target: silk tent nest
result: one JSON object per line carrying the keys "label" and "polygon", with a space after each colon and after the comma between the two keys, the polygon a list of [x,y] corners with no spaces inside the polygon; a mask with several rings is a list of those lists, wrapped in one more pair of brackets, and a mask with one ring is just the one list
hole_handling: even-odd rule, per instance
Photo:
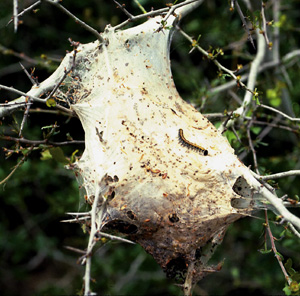
{"label": "silk tent nest", "polygon": [[[166,26],[162,27],[162,16],[157,16],[142,24],[122,31],[116,31],[108,26],[102,34],[103,40],[79,46],[77,50],[76,65],[72,73],[72,79],[66,84],[72,92],[73,103],[70,107],[79,117],[85,132],[85,150],[80,160],[71,167],[75,171],[79,181],[81,190],[88,203],[93,204],[97,201],[97,214],[96,229],[104,231],[113,230],[125,235],[131,240],[140,244],[147,252],[151,254],[170,277],[189,281],[195,283],[214,268],[206,266],[216,246],[220,244],[227,227],[233,222],[262,206],[263,200],[247,181],[256,182],[249,169],[240,162],[227,140],[208,120],[192,106],[183,100],[178,93],[173,80],[170,66],[169,51],[174,24],[179,18],[175,16],[169,16]],[[74,56],[71,52],[66,58],[70,62]]]}

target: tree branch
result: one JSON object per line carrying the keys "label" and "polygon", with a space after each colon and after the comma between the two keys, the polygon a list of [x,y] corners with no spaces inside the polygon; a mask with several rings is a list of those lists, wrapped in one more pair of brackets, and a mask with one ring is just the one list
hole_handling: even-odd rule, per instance
{"label": "tree branch", "polygon": [[272,250],[277,260],[284,275],[286,280],[287,280],[288,284],[292,284],[290,283],[292,282],[282,262],[282,260],[277,251],[275,244],[274,239],[269,223],[267,213],[267,211],[265,211],[266,225],[266,226],[268,233],[270,239],[271,245]]}
{"label": "tree branch", "polygon": [[[130,17],[129,19],[118,25],[112,28],[116,31],[120,29],[127,25],[128,23],[132,22],[149,17],[160,15],[167,13],[165,22],[169,17],[171,15],[175,12],[175,10],[180,8],[182,9],[177,12],[180,14],[180,17],[184,17],[186,15],[192,10],[194,9],[204,1],[202,0],[187,0],[185,1],[171,6],[171,8],[167,8],[157,9],[157,10],[135,16]],[[195,2],[199,2],[200,3],[195,3]]]}
{"label": "tree branch", "polygon": [[293,176],[300,176],[300,170],[290,170],[285,172],[273,174],[272,175],[262,176],[255,174],[253,175],[259,180],[272,180],[286,177]]}
{"label": "tree branch", "polygon": [[84,28],[88,31],[92,33],[101,43],[104,42],[104,41],[101,35],[95,29],[88,25],[84,22],[71,13],[70,11],[65,8],[65,7],[58,3],[58,1],[52,0],[42,0],[58,8],[70,17],[77,23],[78,23]]}
{"label": "tree branch", "polygon": [[[18,14],[17,15],[18,19],[19,18],[24,14],[29,11],[33,9],[33,8],[41,3],[41,0],[39,0],[37,1],[28,7]],[[14,18],[10,20],[7,24],[8,26],[14,19]]]}
{"label": "tree branch", "polygon": [[78,140],[74,140],[61,142],[57,142],[51,141],[47,139],[41,140],[32,140],[21,138],[16,138],[9,136],[0,136],[0,139],[7,141],[13,141],[17,143],[21,143],[30,145],[37,146],[42,144],[46,144],[56,146],[62,146],[76,144],[84,144],[85,142],[86,141]]}
{"label": "tree branch", "polygon": [[300,118],[295,118],[288,115],[280,111],[275,108],[262,104],[261,104],[257,106],[270,110],[279,114],[288,119],[292,121],[299,122],[300,122]]}
{"label": "tree branch", "polygon": [[[250,177],[249,175],[246,179],[248,184],[258,193],[256,194],[260,194],[265,198],[266,198],[279,214],[283,216],[287,221],[291,223],[297,228],[300,230],[300,219],[296,216],[289,212],[284,205],[282,200],[278,198],[272,193],[263,185],[259,183],[255,179]],[[249,174],[253,174],[254,173],[249,170]]]}
{"label": "tree branch", "polygon": [[[266,46],[264,38],[259,32],[260,31],[256,30],[257,40],[257,52],[256,56],[251,65],[247,84],[247,88],[248,92],[246,92],[241,106],[233,112],[235,116],[234,119],[229,120],[227,124],[227,128],[233,125],[238,120],[240,120],[244,118],[246,113],[247,112],[253,96],[259,67],[263,60],[264,59]],[[221,124],[220,128],[224,128]],[[223,131],[219,129],[221,132]]]}

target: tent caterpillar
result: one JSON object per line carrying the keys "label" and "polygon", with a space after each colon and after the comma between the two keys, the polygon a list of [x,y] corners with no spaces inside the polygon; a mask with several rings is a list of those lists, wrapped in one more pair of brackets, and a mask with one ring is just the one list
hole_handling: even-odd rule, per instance
{"label": "tent caterpillar", "polygon": [[207,150],[199,145],[193,143],[189,141],[185,138],[183,134],[183,130],[181,129],[179,129],[179,138],[182,144],[188,147],[190,147],[202,152],[204,156],[207,156],[208,154],[208,150]]}

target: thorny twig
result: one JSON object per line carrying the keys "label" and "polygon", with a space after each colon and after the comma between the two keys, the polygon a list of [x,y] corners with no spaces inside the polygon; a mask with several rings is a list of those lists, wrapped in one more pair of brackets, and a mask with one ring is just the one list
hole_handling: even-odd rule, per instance
{"label": "thorny twig", "polygon": [[[299,128],[297,128],[295,127],[294,129],[288,126],[282,125],[275,123],[265,122],[257,120],[254,120],[252,121],[254,125],[265,125],[269,127],[282,129],[285,130],[295,133],[299,132]],[[261,137],[259,137],[259,140],[261,140]],[[248,118],[244,118],[247,120],[248,120]]]}
{"label": "thorny twig", "polygon": [[295,118],[288,115],[280,111],[275,108],[262,104],[261,104],[257,106],[270,110],[279,114],[291,121],[300,122],[300,118]]}
{"label": "thorny twig", "polygon": [[121,237],[116,236],[112,235],[102,232],[101,233],[100,231],[96,233],[104,237],[108,238],[112,240],[116,240],[127,243],[132,244],[136,244],[132,241],[128,240]]}
{"label": "thorny twig", "polygon": [[205,56],[211,60],[217,67],[225,72],[231,76],[235,81],[235,83],[238,83],[241,87],[250,92],[253,94],[252,90],[248,89],[246,85],[241,81],[239,77],[237,77],[234,73],[235,71],[230,70],[219,63],[217,59],[213,58],[213,59],[210,58],[209,53],[197,44],[194,44],[194,40],[187,34],[177,25],[176,28],[187,40],[189,40],[192,45],[196,48]]}
{"label": "thorny twig", "polygon": [[288,226],[294,234],[296,236],[299,238],[300,238],[300,234],[290,222],[287,223]]}
{"label": "thorny twig", "polygon": [[[61,78],[52,90],[45,100],[47,101],[48,99],[52,97],[63,82],[69,73],[73,70],[75,66],[75,62],[77,53],[77,49],[76,49],[79,44],[79,43],[74,42],[69,39],[69,40],[74,47],[72,61],[71,67],[67,70],[65,68],[63,76]],[[68,100],[67,102],[70,107],[70,103]]]}
{"label": "thorny twig", "polygon": [[[273,38],[272,51],[272,56],[274,61],[279,61],[280,59],[280,54],[279,50],[280,42],[280,26],[274,26],[273,31]],[[273,17],[274,23],[278,23],[280,18],[280,0],[273,0],[273,10],[272,8],[273,13]]]}
{"label": "thorny twig", "polygon": [[[169,12],[170,10],[170,8],[168,6],[167,8],[163,8],[152,11],[135,16],[133,16],[127,20],[118,25],[117,25],[114,27],[113,28],[115,31],[120,29],[127,25],[128,23],[142,19],[149,17],[157,16],[158,15],[162,15]],[[185,6],[194,2],[200,1],[202,0],[188,0],[190,1],[185,1],[174,5],[171,7],[172,11],[179,8],[183,6]]]}
{"label": "thorny twig", "polygon": [[258,169],[257,159],[256,152],[254,148],[253,142],[252,141],[250,132],[252,124],[252,120],[251,119],[247,126],[247,135],[250,148],[252,152],[253,157],[254,167],[257,173],[259,174]]}
{"label": "thorny twig", "polygon": [[21,137],[22,136],[22,132],[27,118],[29,113],[30,107],[32,103],[32,99],[29,98],[28,102],[25,107],[25,110],[21,124],[19,132],[19,135],[17,136]]}
{"label": "thorny twig", "polygon": [[[0,117],[5,116],[10,113],[14,112],[15,109],[21,109],[19,108],[25,106],[29,103],[25,101],[21,102],[15,101],[17,102],[13,102],[6,104],[0,104],[1,109],[0,110]],[[29,98],[33,102],[46,103],[46,100],[28,94],[18,90],[12,87],[8,87],[0,84],[0,89],[4,89],[25,97],[25,98]],[[68,114],[74,116],[73,112],[69,109],[59,105],[56,105],[56,108]]]}
{"label": "thorny twig", "polygon": [[[17,18],[20,18],[24,14],[29,11],[33,9],[35,7],[41,3],[41,0],[38,0],[38,1],[34,3],[28,7],[26,8],[21,12],[17,14]],[[7,24],[8,25],[12,22],[14,18],[10,20]]]}
{"label": "thorny twig", "polygon": [[26,153],[13,169],[6,178],[4,178],[1,182],[0,180],[0,185],[1,185],[7,182],[8,180],[14,173],[17,169],[19,167],[22,165],[28,156],[32,151],[34,147],[35,146],[31,146],[27,153]]}
{"label": "thorny twig", "polygon": [[259,180],[272,180],[276,179],[281,178],[292,176],[300,176],[300,170],[291,170],[289,171],[283,172],[270,175],[265,176],[255,175],[255,177]]}
{"label": "thorny twig", "polygon": [[[268,69],[273,68],[281,64],[281,63],[285,63],[294,58],[300,55],[300,49],[298,49],[292,51],[284,56],[281,60],[274,60],[270,62],[267,62],[259,66],[258,70],[258,74]],[[236,81],[231,81],[210,89],[210,92],[213,94],[221,92],[236,86]],[[240,78],[240,82],[247,80],[249,76],[248,72],[247,74],[243,74]],[[275,47],[276,46],[272,47],[275,48]],[[243,67],[246,68],[246,66]]]}
{"label": "thorny twig", "polygon": [[[104,41],[100,34],[93,28],[78,18],[74,15],[68,10],[65,7],[58,3],[60,1],[54,0],[41,0],[37,1],[30,6],[25,9],[20,13],[19,14],[15,5],[15,1],[17,4],[17,0],[14,0],[14,15],[13,15],[15,31],[16,31],[16,23],[19,17],[31,10],[38,5],[43,1],[55,6],[61,10],[70,17],[75,20],[76,23],[78,23],[88,31],[92,33],[95,37],[96,36],[99,41],[102,42]],[[10,20],[7,25],[11,22]]]}
{"label": "thorny twig", "polygon": [[77,217],[73,219],[68,219],[62,220],[59,222],[66,223],[79,223],[81,221],[85,221],[89,219],[91,217],[87,216],[82,216],[84,217]]}
{"label": "thorny twig", "polygon": [[65,8],[65,7],[58,3],[58,1],[48,0],[42,0],[48,3],[53,5],[61,10],[70,17],[77,23],[78,23],[84,28],[88,31],[92,33],[100,42],[104,42],[103,38],[102,37],[95,29],[88,25],[84,22],[71,13],[70,11]]}
{"label": "thorny twig", "polygon": [[86,251],[76,248],[69,246],[64,246],[64,248],[80,254],[86,254]]}
{"label": "thorny twig", "polygon": [[[284,202],[280,199],[273,193],[263,185],[262,184],[258,184],[251,179],[253,178],[249,178],[248,180],[247,178],[248,184],[248,185],[253,187],[253,189],[257,191],[257,193],[262,195],[274,208],[277,212],[281,215],[289,222],[293,224],[296,228],[300,230],[300,219],[296,216],[287,210],[287,209],[283,203]],[[250,172],[252,173],[255,177],[254,172]]]}
{"label": "thorny twig", "polygon": [[[43,103],[45,103],[45,100],[40,98],[29,95],[28,94],[18,90],[12,87],[10,87],[0,84],[0,89],[4,89],[11,92],[15,93],[22,96],[27,97],[31,99],[36,102]],[[10,105],[2,104],[0,106],[3,105],[3,107],[7,106],[8,107],[12,106],[16,103],[12,102]],[[18,102],[17,102],[17,104],[22,104]],[[26,101],[25,104],[26,106]],[[1,112],[0,115],[1,117]]]}
{"label": "thorny twig", "polygon": [[61,142],[57,142],[51,141],[47,139],[41,140],[30,140],[22,138],[17,138],[9,136],[0,136],[0,139],[7,141],[13,141],[17,143],[21,143],[30,145],[37,146],[42,144],[46,144],[54,146],[62,146],[74,144],[83,144],[86,142],[82,140],[74,140]]}
{"label": "thorny twig", "polygon": [[[244,119],[245,116],[250,104],[252,100],[253,95],[257,96],[257,92],[255,90],[255,86],[257,78],[259,65],[261,64],[264,58],[265,54],[265,49],[266,47],[263,36],[256,30],[257,38],[257,43],[258,47],[257,49],[257,53],[251,65],[246,89],[248,90],[245,94],[243,101],[240,107],[234,111],[235,117],[235,118],[229,121],[228,122],[227,127],[229,127],[233,125],[238,120]],[[224,128],[221,125],[220,128]]]}
{"label": "thorny twig", "polygon": [[[187,274],[185,281],[183,285],[184,296],[188,296],[192,295],[193,287],[193,283],[194,269],[195,261],[193,260],[196,260],[197,259],[192,260],[191,261],[188,265]],[[195,257],[195,251],[193,255],[193,257]]]}
{"label": "thorny twig", "polygon": [[125,4],[121,5],[120,3],[115,0],[112,1],[129,17],[129,19],[131,19],[135,17],[125,9]]}
{"label": "thorny twig", "polygon": [[262,33],[264,37],[267,45],[268,45],[269,49],[273,48],[272,47],[272,43],[270,43],[267,33],[267,22],[265,16],[265,4],[262,0],[261,7],[262,24],[263,30],[262,28],[261,35]]}
{"label": "thorny twig", "polygon": [[203,0],[188,0],[190,1],[185,1],[181,3],[173,5],[170,7],[168,12],[165,17],[164,17],[162,21],[162,25],[156,30],[159,31],[163,28],[163,24],[166,23],[169,17],[174,14],[175,10],[183,6],[185,6],[195,2],[199,2],[199,4],[203,2]]}
{"label": "thorny twig", "polygon": [[[85,257],[83,259],[82,264],[86,263],[85,264],[84,288],[84,295],[86,296],[91,295],[90,284],[91,278],[91,262],[92,252],[93,248],[96,243],[95,236],[97,232],[101,229],[102,225],[102,220],[103,220],[106,209],[106,204],[107,200],[102,195],[102,189],[99,183],[96,189],[95,196],[92,207],[91,212],[91,231],[90,233],[88,245]],[[100,198],[101,198],[103,202],[100,211],[97,216],[98,202]],[[98,219],[97,218],[98,215]]]}
{"label": "thorny twig", "polygon": [[255,44],[254,46],[253,38],[252,38],[250,30],[245,20],[247,19],[243,14],[243,13],[241,9],[237,0],[233,0],[234,6],[236,6],[237,10],[238,13],[240,17],[243,24],[243,28],[244,28],[248,36],[248,38],[252,45],[255,50]]}
{"label": "thorny twig", "polygon": [[38,81],[35,79],[33,79],[32,75],[30,75],[26,69],[22,64],[20,61],[19,63],[24,72],[31,82],[33,86],[34,86],[38,85]]}
{"label": "thorny twig", "polygon": [[13,14],[14,26],[14,30],[15,34],[17,32],[19,20],[18,19],[18,0],[13,0]]}
{"label": "thorny twig", "polygon": [[[27,118],[29,113],[30,107],[32,103],[32,99],[29,98],[28,102],[25,107],[25,110],[23,118],[21,124],[19,133],[19,137],[23,136],[22,135],[22,132]],[[23,70],[32,83],[34,87],[36,84],[37,86],[37,82],[34,80],[33,80],[31,76],[22,64],[20,63],[21,66]]]}
{"label": "thorny twig", "polygon": [[284,265],[280,256],[279,255],[275,245],[274,238],[271,230],[270,227],[267,214],[267,210],[265,210],[265,222],[266,220],[265,226],[268,232],[269,238],[270,238],[271,246],[273,252],[279,264],[284,275],[286,280],[287,280],[288,284],[290,285],[292,281],[291,280],[288,274],[285,269]]}

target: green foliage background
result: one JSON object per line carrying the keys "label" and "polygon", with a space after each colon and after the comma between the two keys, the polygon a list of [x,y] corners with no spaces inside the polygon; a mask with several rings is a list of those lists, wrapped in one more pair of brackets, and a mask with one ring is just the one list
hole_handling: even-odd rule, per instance
{"label": "green foliage background", "polygon": [[[81,292],[84,268],[76,263],[79,255],[63,248],[69,246],[85,249],[89,236],[76,224],[64,224],[59,221],[67,218],[65,212],[89,209],[79,197],[78,187],[72,172],[66,170],[59,160],[43,157],[43,147],[38,151],[33,151],[30,156],[0,190],[1,201],[0,214],[1,219],[0,228],[0,286],[2,295],[73,295]],[[40,82],[48,77],[56,68],[67,50],[72,50],[67,38],[84,43],[94,41],[94,37],[57,9],[44,2],[34,11],[25,14],[15,35],[12,24],[5,26],[12,16],[12,0],[1,0],[0,8],[0,83],[28,92],[31,84],[19,66],[19,60],[27,69],[34,68]],[[213,259],[217,263],[226,258],[222,270],[205,278],[195,289],[195,295],[260,295],[282,294],[285,280],[273,253],[263,254],[258,251],[264,245],[264,213],[255,213],[253,218],[245,218],[232,225]],[[100,294],[125,295],[180,295],[180,289],[167,279],[154,260],[139,247],[112,242],[98,246],[93,261],[94,291]],[[181,23],[182,28],[196,39],[200,35],[199,44],[204,48],[222,48],[225,54],[219,59],[228,68],[235,69],[238,64],[247,64],[255,51],[248,41],[237,13],[229,11],[229,1],[207,0]],[[229,93],[210,94],[208,86],[218,85],[230,80],[219,75],[217,68],[196,51],[188,54],[192,47],[178,33],[174,38],[171,54],[173,75],[180,94],[204,113],[220,112],[237,109],[238,104]],[[258,76],[258,89],[262,94],[259,99],[267,105],[274,105],[285,112],[300,117],[299,60],[286,68],[291,86],[280,71],[274,76],[274,68]],[[256,148],[261,172],[277,172],[299,168],[299,134],[274,129]],[[101,32],[107,24],[116,25],[127,18],[112,1],[96,0],[65,0],[61,3],[78,17]],[[78,119],[44,113],[31,113],[23,133],[26,138],[35,140],[42,139],[42,127],[57,123],[60,132],[52,138],[57,141],[64,141],[68,132],[76,141],[85,138]],[[280,19],[281,39],[280,51],[282,56],[299,47],[299,13],[296,0],[286,0],[283,5]],[[300,270],[299,241],[281,226],[272,225],[273,234],[281,240],[275,243],[285,262],[288,258],[293,258],[293,269]],[[279,196],[287,193],[292,199],[299,191],[299,177],[281,179],[277,184]],[[22,157],[22,153],[11,155],[8,159],[6,153],[1,149],[0,180],[4,179]],[[20,124],[23,114],[19,112],[11,118],[0,119],[0,134],[16,136],[13,129]],[[237,153],[249,150],[246,134],[246,127],[242,125],[238,131],[242,143],[228,130],[227,135]],[[147,11],[162,7],[167,1],[155,1],[145,0],[141,2]],[[84,144],[62,148],[66,157],[70,157],[75,150],[79,150],[76,155],[82,155]],[[134,1],[123,1],[130,12],[134,14],[141,13]],[[16,98],[15,94],[0,91],[0,102]],[[256,115],[270,121],[274,113],[263,113],[259,108]],[[19,1],[20,11],[35,1]],[[252,165],[251,153],[246,153],[243,161],[248,165]],[[13,142],[2,141],[1,146],[14,150]],[[252,129],[253,137],[262,130],[261,125]],[[237,88],[234,93],[242,99],[245,92]],[[265,12],[271,17],[271,8]],[[240,42],[240,46],[234,47],[234,42]],[[270,213],[270,220],[276,217]],[[242,7],[248,16],[246,8]],[[221,123],[216,119],[216,125]]]}

